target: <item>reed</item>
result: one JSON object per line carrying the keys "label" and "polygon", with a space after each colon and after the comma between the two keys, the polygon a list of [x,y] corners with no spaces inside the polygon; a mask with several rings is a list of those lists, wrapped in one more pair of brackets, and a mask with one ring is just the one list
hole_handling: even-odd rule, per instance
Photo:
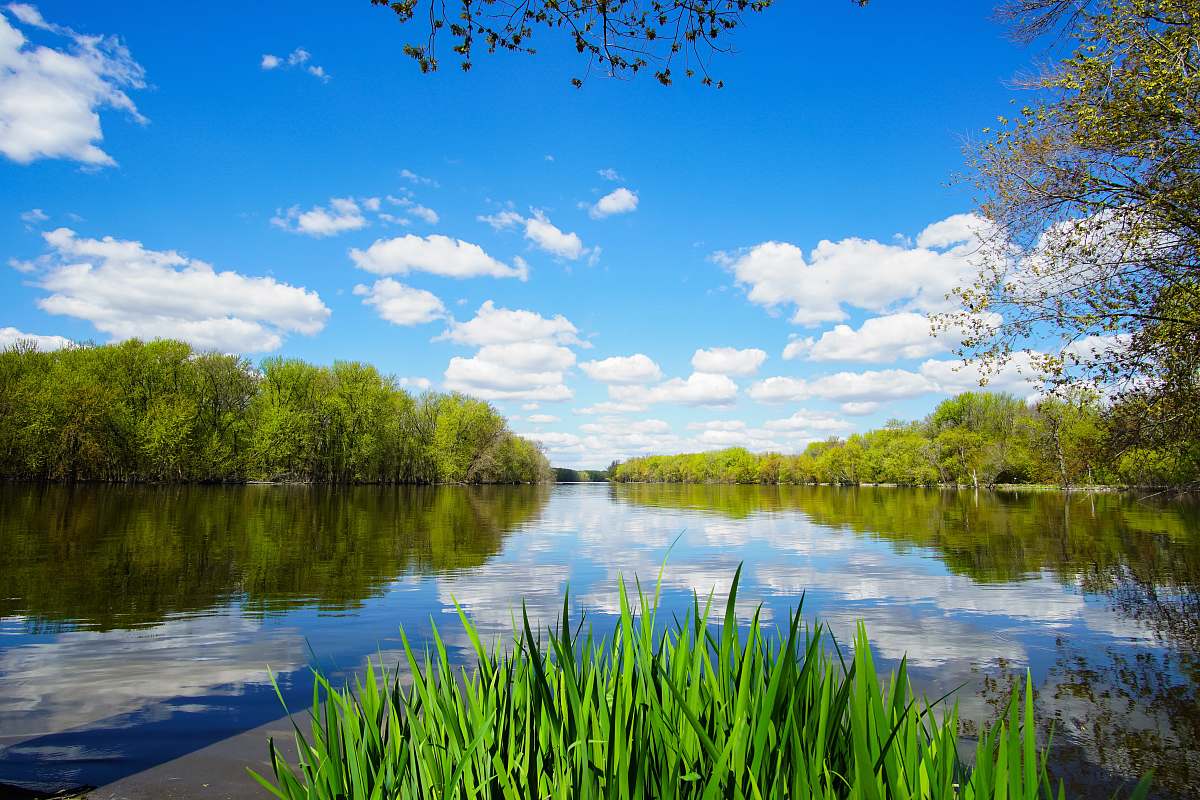
{"label": "reed", "polygon": [[[1051,786],[1044,751],[1037,746],[1031,681],[1012,697],[1004,717],[979,735],[972,767],[959,755],[957,707],[915,696],[904,663],[884,681],[877,673],[865,628],[860,624],[848,660],[821,624],[806,625],[799,607],[790,614],[785,632],[764,634],[757,610],[748,626],[739,626],[735,611],[738,577],[726,599],[723,620],[712,621],[713,602],[695,599],[685,618],[658,625],[661,573],[652,595],[637,585],[637,614],[622,582],[619,588],[621,615],[612,636],[597,639],[581,623],[573,630],[566,596],[558,629],[536,634],[524,609],[510,646],[485,646],[462,608],[457,609],[478,661],[471,668],[455,667],[436,628],[430,646],[418,654],[403,637],[410,680],[400,681],[382,665],[371,665],[352,688],[337,688],[317,673],[308,736],[295,726],[300,762],[294,766],[270,743],[274,781],[251,774],[280,800],[370,800],[390,798],[718,798],[991,799],[1063,798],[1063,788]],[[1146,779],[1132,792],[1135,799],[1146,796]]]}

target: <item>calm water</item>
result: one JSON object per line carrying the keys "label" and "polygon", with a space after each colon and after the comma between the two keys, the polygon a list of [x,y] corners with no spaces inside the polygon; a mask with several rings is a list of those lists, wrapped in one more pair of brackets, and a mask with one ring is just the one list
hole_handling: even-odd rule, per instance
{"label": "calm water", "polygon": [[880,657],[893,662],[907,652],[918,683],[934,696],[963,683],[958,698],[966,718],[988,720],[1027,668],[1033,672],[1041,715],[1053,723],[1062,772],[1085,793],[1109,796],[1117,780],[1154,768],[1160,797],[1190,796],[1200,781],[1200,509],[1187,502],[1103,496],[871,489],[577,485],[550,488],[64,487],[0,486],[0,783],[45,787],[104,784],[280,717],[266,669],[274,670],[290,703],[303,707],[311,662],[345,672],[378,652],[395,662],[400,624],[420,640],[435,621],[464,658],[466,651],[452,612],[455,597],[489,633],[508,634],[511,608],[524,596],[532,617],[554,620],[565,585],[599,627],[612,618],[617,574],[651,580],[672,542],[665,603],[682,605],[693,591],[724,593],[739,562],[745,562],[741,607],[748,618],[757,602],[777,620],[806,592],[805,608],[847,639],[855,620],[865,619]]}

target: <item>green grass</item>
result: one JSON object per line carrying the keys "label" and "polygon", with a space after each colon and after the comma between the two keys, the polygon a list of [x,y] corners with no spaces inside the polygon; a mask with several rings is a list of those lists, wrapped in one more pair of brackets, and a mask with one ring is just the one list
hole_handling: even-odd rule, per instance
{"label": "green grass", "polygon": [[[848,661],[820,623],[808,628],[798,607],[778,636],[764,635],[756,612],[750,626],[740,629],[735,612],[737,577],[726,601],[723,621],[711,624],[712,598],[702,608],[698,598],[683,620],[657,625],[661,577],[652,596],[637,588],[638,613],[620,584],[621,617],[611,638],[597,640],[579,624],[573,632],[566,597],[558,630],[537,634],[525,613],[509,647],[486,647],[460,607],[458,613],[477,655],[477,666],[454,667],[435,628],[432,646],[417,654],[403,636],[411,682],[400,682],[384,668],[371,666],[354,688],[336,688],[317,673],[309,735],[296,726],[299,763],[293,767],[271,743],[274,782],[251,774],[280,800],[373,800],[377,798],[781,798],[943,798],[1017,800],[1064,797],[1048,779],[1044,752],[1036,745],[1031,682],[1011,699],[1006,716],[979,736],[972,770],[958,753],[958,709],[915,697],[904,663],[885,681],[877,674],[865,629],[860,623]],[[1144,779],[1132,796],[1144,798],[1149,784]]]}

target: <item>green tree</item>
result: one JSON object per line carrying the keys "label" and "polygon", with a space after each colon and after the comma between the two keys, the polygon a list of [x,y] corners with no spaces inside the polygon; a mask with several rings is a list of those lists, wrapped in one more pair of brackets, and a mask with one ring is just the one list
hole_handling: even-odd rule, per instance
{"label": "green tree", "polygon": [[1021,0],[1015,10],[1034,32],[1065,18],[1077,47],[1069,57],[1031,83],[1035,98],[1011,118],[1001,118],[998,131],[973,153],[973,165],[989,234],[977,279],[957,291],[964,312],[940,317],[938,322],[966,327],[962,353],[995,370],[1021,350],[1050,350],[1033,361],[1044,378],[1059,389],[1082,383],[1104,389],[1131,412],[1124,417],[1122,449],[1166,449],[1174,462],[1191,459],[1197,448],[1194,409],[1200,406],[1200,284],[1197,280],[1200,222],[1200,49],[1197,45],[1200,0],[1109,0],[1094,4],[1063,3],[1056,0]]}

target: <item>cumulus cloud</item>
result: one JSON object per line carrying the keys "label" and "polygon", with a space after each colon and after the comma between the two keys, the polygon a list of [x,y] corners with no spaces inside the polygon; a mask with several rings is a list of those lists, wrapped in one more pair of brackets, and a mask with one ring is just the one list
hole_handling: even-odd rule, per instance
{"label": "cumulus cloud", "polygon": [[774,403],[797,402],[809,399],[812,395],[807,381],[803,379],[783,376],[773,376],[754,383],[747,389],[747,395],[753,400],[764,403]]}
{"label": "cumulus cloud", "polygon": [[733,376],[744,376],[754,374],[766,359],[767,355],[763,350],[755,348],[739,349],[728,347],[720,347],[708,349],[697,349],[691,360],[692,367],[698,372],[721,374]]}
{"label": "cumulus cloud", "polygon": [[465,322],[451,321],[449,327],[439,338],[467,345],[480,346],[521,342],[544,341],[566,345],[584,345],[578,334],[578,328],[561,314],[548,319],[530,310],[516,310],[498,307],[489,299],[480,306],[473,318]]}
{"label": "cumulus cloud", "polygon": [[26,342],[32,343],[39,351],[47,352],[62,349],[72,345],[72,341],[62,336],[52,335],[41,335],[22,332],[14,327],[2,327],[0,331],[0,351],[5,350],[19,343]]}
{"label": "cumulus cloud", "polygon": [[601,219],[613,215],[633,212],[637,209],[639,201],[637,193],[625,187],[621,187],[604,196],[589,208],[589,215],[595,219]]}
{"label": "cumulus cloud", "polygon": [[576,356],[566,345],[583,345],[574,325],[562,315],[546,318],[532,311],[497,308],[490,299],[480,307],[473,319],[462,323],[451,320],[449,328],[438,338],[478,347],[474,357],[452,357],[445,373],[445,388],[489,400],[557,401],[570,399],[574,393],[565,385],[564,372],[575,364]]}
{"label": "cumulus cloud", "polygon": [[928,226],[918,237],[915,245],[885,243],[858,238],[819,242],[807,257],[799,247],[788,242],[766,241],[737,254],[717,253],[714,258],[731,270],[738,284],[745,288],[750,301],[768,308],[791,307],[793,323],[812,326],[828,322],[841,322],[847,318],[847,306],[877,313],[941,311],[950,307],[945,295],[976,272],[975,254],[986,222],[971,214],[959,214]]}
{"label": "cumulus cloud", "polygon": [[653,386],[625,385],[613,385],[609,387],[610,396],[614,401],[640,405],[667,403],[702,406],[719,406],[731,404],[736,398],[737,386],[727,375],[695,372],[686,379],[675,378]]}
{"label": "cumulus cloud", "polygon": [[518,370],[503,364],[495,363],[477,355],[471,358],[461,357],[452,358],[445,372],[445,386],[448,390],[457,391],[490,401],[515,400],[561,401],[571,399],[573,393],[563,382],[563,374],[558,371],[535,372]]}
{"label": "cumulus cloud", "polygon": [[586,375],[594,380],[610,384],[638,384],[654,382],[661,379],[662,372],[659,366],[645,354],[638,353],[630,356],[619,356],[598,360],[584,362],[579,365]]}
{"label": "cumulus cloud", "polygon": [[544,251],[558,257],[575,260],[587,252],[579,236],[574,233],[566,233],[553,224],[541,210],[534,210],[531,217],[524,220],[525,230],[525,238]]}
{"label": "cumulus cloud", "polygon": [[491,257],[479,245],[437,234],[422,237],[411,234],[401,237],[376,240],[366,251],[356,248],[351,249],[350,257],[359,268],[380,275],[406,274],[411,271],[421,271],[448,277],[465,278],[480,276],[528,278],[528,269],[523,263],[511,266]]}
{"label": "cumulus cloud", "polygon": [[1036,395],[1043,386],[1035,377],[1037,370],[1032,362],[1032,353],[1021,351],[1014,354],[1007,364],[995,374],[985,373],[976,363],[960,360],[928,360],[922,363],[919,370],[921,376],[937,387],[938,391],[948,394],[980,390],[982,381],[986,379],[986,387],[991,390],[1017,393],[1023,395]]}
{"label": "cumulus cloud", "polygon": [[210,265],[173,251],[152,251],[136,241],[80,238],[70,229],[60,228],[43,235],[52,252],[39,260],[37,285],[50,293],[37,304],[49,313],[86,320],[114,339],[169,337],[185,340],[200,348],[227,351],[260,352],[278,349],[288,333],[315,334],[322,329],[331,313],[315,292],[283,283],[269,277],[249,277],[233,271],[218,272]]}
{"label": "cumulus cloud", "polygon": [[263,54],[260,61],[261,69],[269,71],[283,67],[290,68],[299,68],[326,84],[332,78],[323,67],[311,63],[311,54],[304,48],[298,47],[286,56],[282,57],[271,54]]}
{"label": "cumulus cloud", "polygon": [[524,237],[536,247],[556,257],[571,260],[576,260],[585,255],[599,256],[599,248],[587,249],[578,234],[565,232],[554,224],[542,210],[534,209],[528,218],[511,209],[503,209],[493,214],[477,216],[477,220],[485,223],[498,231],[522,227]]}
{"label": "cumulus cloud", "polygon": [[917,371],[901,369],[870,370],[861,372],[845,371],[808,380],[801,378],[777,376],[753,383],[746,392],[751,398],[761,403],[780,403],[799,402],[814,398],[841,402],[844,414],[865,414],[875,412],[882,401],[907,398],[929,393],[952,394],[981,389],[981,379],[987,377],[987,389],[1034,395],[1039,389],[1041,384],[1032,377],[1035,373],[1029,353],[1019,353],[997,374],[985,376],[975,364],[958,360],[929,359],[922,363]]}
{"label": "cumulus cloud", "polygon": [[123,112],[138,123],[146,123],[126,91],[146,88],[144,71],[117,37],[84,35],[46,21],[34,6],[14,3],[6,6],[7,13],[21,25],[41,31],[64,42],[59,48],[34,44],[0,12],[0,154],[22,165],[43,158],[59,158],[77,161],[93,167],[113,166],[117,162],[98,145],[103,139],[99,111],[108,107]]}
{"label": "cumulus cloud", "polygon": [[602,179],[613,182],[617,182],[623,180],[622,176],[614,169],[610,168],[605,168],[597,171],[597,173]]}
{"label": "cumulus cloud", "polygon": [[[932,332],[930,320],[926,315],[907,311],[865,320],[859,329],[841,323],[817,338],[809,337],[790,341],[783,353],[784,359],[805,358],[812,361],[854,361],[880,363],[906,359],[922,358],[949,351],[960,344],[963,334],[957,330],[943,330],[935,337]],[[985,321],[997,326],[1001,320],[999,314],[988,314]]]}
{"label": "cumulus cloud", "polygon": [[390,278],[386,278],[376,281],[371,287],[361,284],[354,286],[353,294],[364,297],[363,303],[374,307],[381,318],[399,326],[411,326],[430,322],[445,317],[445,308],[441,300],[431,292],[411,287]]}
{"label": "cumulus cloud", "polygon": [[828,433],[848,430],[854,428],[853,424],[826,412],[803,410],[799,410],[786,418],[769,420],[763,424],[764,428],[775,431],[812,431]]}
{"label": "cumulus cloud", "polygon": [[848,402],[842,403],[839,407],[842,413],[853,416],[863,416],[873,413],[879,409],[881,404],[877,402],[860,402]]}
{"label": "cumulus cloud", "polygon": [[548,414],[531,414],[526,419],[527,422],[534,424],[552,424],[561,421],[559,417]]}
{"label": "cumulus cloud", "polygon": [[316,206],[302,212],[299,206],[293,206],[286,211],[277,211],[276,216],[271,219],[272,225],[294,233],[298,233],[320,238],[336,235],[345,231],[356,230],[366,227],[368,223],[358,203],[352,198],[331,198],[328,207]]}
{"label": "cumulus cloud", "polygon": [[820,377],[810,381],[798,378],[774,377],[753,384],[747,392],[750,397],[760,402],[793,402],[805,400],[813,397],[839,401],[869,401],[883,399],[897,399],[915,396],[937,390],[937,386],[922,375],[899,369],[889,369],[861,372],[841,372]]}

